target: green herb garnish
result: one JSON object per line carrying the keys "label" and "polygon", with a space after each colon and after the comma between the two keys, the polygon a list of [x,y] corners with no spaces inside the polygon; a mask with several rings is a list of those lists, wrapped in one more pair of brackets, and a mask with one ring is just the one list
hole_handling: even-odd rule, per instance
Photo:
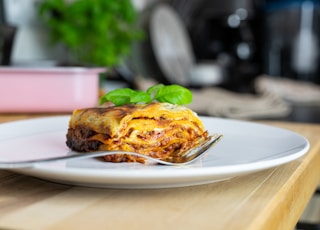
{"label": "green herb garnish", "polygon": [[100,105],[107,102],[111,102],[117,106],[120,106],[125,104],[150,103],[154,101],[163,102],[180,105],[187,104],[191,103],[192,99],[192,94],[190,90],[179,85],[168,85],[158,84],[149,88],[145,91],[138,90],[134,90],[129,88],[116,89],[109,92],[100,98]]}

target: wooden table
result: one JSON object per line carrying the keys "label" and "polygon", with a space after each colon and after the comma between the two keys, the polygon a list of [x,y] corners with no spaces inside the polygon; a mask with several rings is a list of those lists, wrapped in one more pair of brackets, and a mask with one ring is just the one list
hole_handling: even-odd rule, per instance
{"label": "wooden table", "polygon": [[[275,168],[221,182],[198,186],[169,189],[147,190],[124,190],[89,188],[57,184],[22,175],[16,174],[9,171],[0,171],[0,229],[30,229],[34,230],[61,229],[137,229],[141,230],[148,229],[217,229],[248,230],[293,229],[319,182],[320,178],[320,125],[311,124],[276,122],[264,122],[268,124],[286,128],[302,134],[310,141],[311,147],[309,153],[302,158],[282,166]],[[33,117],[26,115],[0,115],[0,122],[22,119]]]}

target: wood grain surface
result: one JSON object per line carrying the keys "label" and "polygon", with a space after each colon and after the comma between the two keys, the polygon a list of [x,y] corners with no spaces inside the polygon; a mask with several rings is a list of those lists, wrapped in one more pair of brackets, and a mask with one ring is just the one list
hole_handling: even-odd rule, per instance
{"label": "wood grain surface", "polygon": [[[311,145],[310,151],[304,157],[285,165],[220,182],[205,185],[179,188],[147,190],[125,190],[90,188],[58,184],[3,170],[0,170],[0,229],[42,230],[53,229],[93,229],[97,230],[102,229],[179,229],[190,230],[199,229],[248,230],[293,229],[317,186],[320,179],[320,125],[299,123],[271,122],[262,122],[271,125],[286,128],[301,134],[307,138]],[[0,122],[5,122],[36,117],[45,115],[0,115]]]}

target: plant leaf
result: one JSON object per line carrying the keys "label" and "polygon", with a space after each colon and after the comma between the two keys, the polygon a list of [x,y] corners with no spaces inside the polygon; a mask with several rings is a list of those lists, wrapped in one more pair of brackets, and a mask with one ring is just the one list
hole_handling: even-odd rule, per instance
{"label": "plant leaf", "polygon": [[100,104],[102,104],[106,102],[111,102],[118,106],[121,105],[130,103],[131,97],[135,92],[135,91],[129,88],[122,88],[120,89],[116,89],[109,92],[100,98]]}
{"label": "plant leaf", "polygon": [[147,93],[153,98],[154,98],[160,89],[161,88],[165,86],[162,84],[155,84],[157,85],[152,86],[147,89]]}
{"label": "plant leaf", "polygon": [[131,94],[130,102],[133,103],[149,103],[151,100],[151,98],[149,94],[143,91],[136,91],[132,96]]}
{"label": "plant leaf", "polygon": [[172,85],[166,86],[162,84],[158,84],[148,88],[146,92],[142,91],[138,91],[128,88],[115,89],[115,90],[109,92],[100,98],[100,104],[107,102],[111,102],[117,106],[128,104],[145,103],[149,103],[155,100],[160,102],[164,102],[181,105],[190,103],[192,100],[192,94],[190,90],[181,86],[177,85]]}
{"label": "plant leaf", "polygon": [[187,104],[191,103],[192,99],[192,95],[191,91],[181,86],[177,85],[170,85],[160,88],[155,97],[155,99],[161,102],[167,102],[173,104],[178,104],[180,105]]}

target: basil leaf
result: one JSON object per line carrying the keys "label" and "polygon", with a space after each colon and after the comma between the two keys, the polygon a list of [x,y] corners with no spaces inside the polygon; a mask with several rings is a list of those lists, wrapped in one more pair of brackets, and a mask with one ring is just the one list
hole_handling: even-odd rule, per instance
{"label": "basil leaf", "polygon": [[116,89],[109,92],[102,97],[100,99],[100,104],[102,104],[106,102],[111,102],[117,106],[125,104],[129,104],[131,100],[132,95],[134,95],[136,91],[129,88],[122,88],[120,89]]}
{"label": "basil leaf", "polygon": [[130,104],[130,97],[126,96],[113,96],[107,101],[109,101],[116,105],[117,106],[125,105],[126,104]]}
{"label": "basil leaf", "polygon": [[142,91],[138,91],[128,88],[116,89],[109,92],[100,98],[100,104],[107,102],[111,102],[117,106],[133,103],[149,103],[155,100],[160,102],[164,102],[181,105],[191,103],[192,99],[192,93],[188,89],[178,85],[169,85],[167,86],[162,84],[158,84],[148,88],[146,92]]}
{"label": "basil leaf", "polygon": [[187,89],[181,86],[177,85],[170,85],[160,88],[159,90],[155,96],[155,99],[159,101],[160,102],[167,102],[172,104],[176,104],[180,105],[187,104],[191,103],[192,99],[192,92]]}
{"label": "basil leaf", "polygon": [[136,91],[132,96],[131,94],[130,102],[133,103],[150,103],[152,99],[151,98],[149,94],[143,91]]}
{"label": "basil leaf", "polygon": [[153,86],[152,86],[147,89],[147,93],[153,98],[154,98],[156,94],[157,94],[160,89],[161,88],[166,86],[162,84],[157,84]]}

